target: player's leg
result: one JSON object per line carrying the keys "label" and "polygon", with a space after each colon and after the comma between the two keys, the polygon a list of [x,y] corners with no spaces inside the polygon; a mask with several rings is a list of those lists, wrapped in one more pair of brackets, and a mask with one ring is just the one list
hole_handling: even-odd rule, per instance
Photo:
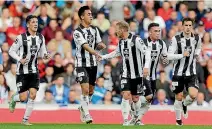
{"label": "player's leg", "polygon": [[29,81],[28,86],[29,94],[28,98],[29,96],[26,106],[26,108],[22,122],[22,124],[29,125],[31,125],[28,121],[30,117],[34,107],[34,101],[36,97],[37,92],[39,88],[39,74],[35,73],[36,74],[30,74],[28,77],[28,83]]}
{"label": "player's leg", "polygon": [[176,125],[182,125],[181,113],[182,111],[182,104],[183,96],[184,84],[183,77],[179,76],[173,76],[172,81],[172,90],[175,94],[175,98],[174,107],[176,119]]}
{"label": "player's leg", "polygon": [[123,78],[122,77],[121,81],[122,97],[121,108],[123,120],[124,121],[123,124],[125,126],[129,124],[128,121],[129,114],[130,110],[130,106],[129,101],[130,103],[131,95],[130,88],[129,79]]}
{"label": "player's leg", "polygon": [[93,66],[95,67],[91,67],[89,73],[89,100],[91,101],[93,93],[94,93],[95,84],[97,72],[97,66]]}
{"label": "player's leg", "polygon": [[183,115],[186,119],[188,116],[187,106],[193,103],[193,102],[196,98],[198,93],[199,86],[198,85],[198,80],[196,76],[188,76],[190,77],[185,77],[185,81],[186,80],[188,85],[186,85],[186,89],[188,89],[188,94],[184,100],[182,105],[183,107]]}
{"label": "player's leg", "polygon": [[9,103],[9,108],[11,113],[13,113],[15,109],[16,103],[17,102],[23,102],[27,100],[28,95],[27,91],[27,89],[28,91],[26,82],[27,78],[27,75],[18,75],[16,76],[16,80],[17,84],[16,82],[17,90],[18,90],[17,93],[13,94]]}
{"label": "player's leg", "polygon": [[91,123],[93,121],[89,113],[88,104],[89,106],[89,77],[86,69],[81,67],[82,68],[76,68],[77,76],[77,81],[80,83],[82,92],[81,99],[81,106],[79,107],[81,120],[83,122],[85,121],[87,123]]}

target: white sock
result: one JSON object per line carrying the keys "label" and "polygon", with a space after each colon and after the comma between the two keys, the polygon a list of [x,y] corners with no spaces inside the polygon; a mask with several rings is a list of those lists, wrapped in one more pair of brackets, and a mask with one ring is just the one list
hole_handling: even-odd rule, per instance
{"label": "white sock", "polygon": [[89,114],[88,106],[89,104],[89,96],[87,96],[81,95],[81,105],[84,112],[85,116]]}
{"label": "white sock", "polygon": [[182,105],[182,101],[175,100],[174,107],[176,118],[176,120],[181,120],[181,115]]}
{"label": "white sock", "polygon": [[16,94],[13,99],[14,99],[15,102],[20,102],[20,99],[19,94]]}
{"label": "white sock", "polygon": [[139,113],[141,105],[140,96],[139,99],[137,102],[133,102],[133,106],[135,113],[134,111],[134,115],[139,116]]}
{"label": "white sock", "polygon": [[33,100],[29,98],[27,103],[26,106],[25,115],[24,113],[23,121],[27,121],[29,118],[33,110],[34,104],[34,100]]}
{"label": "white sock", "polygon": [[148,102],[146,105],[141,107],[140,110],[140,114],[139,118],[142,120],[143,117],[149,109],[150,108],[150,104]]}
{"label": "white sock", "polygon": [[140,100],[141,104],[141,108],[142,107],[148,104],[148,102],[144,96],[140,96],[139,100]]}
{"label": "white sock", "polygon": [[130,107],[129,100],[125,100],[124,98],[122,99],[121,108],[123,119],[124,120],[128,120],[129,113]]}
{"label": "white sock", "polygon": [[183,102],[184,105],[187,106],[193,103],[194,100],[189,96],[191,95],[187,95]]}

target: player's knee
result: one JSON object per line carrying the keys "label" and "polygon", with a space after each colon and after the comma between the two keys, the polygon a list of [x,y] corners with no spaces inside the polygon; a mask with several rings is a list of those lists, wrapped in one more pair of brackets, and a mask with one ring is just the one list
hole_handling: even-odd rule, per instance
{"label": "player's knee", "polygon": [[149,95],[145,97],[148,102],[151,102],[153,98],[153,95]]}
{"label": "player's knee", "polygon": [[176,100],[181,101],[183,100],[183,93],[181,92],[177,94],[176,93],[175,98]]}
{"label": "player's knee", "polygon": [[189,95],[192,99],[196,99],[198,92],[198,90],[197,89],[192,87],[192,88],[189,89]]}
{"label": "player's knee", "polygon": [[27,100],[28,96],[27,93],[23,92],[25,93],[21,93],[20,96],[20,101],[22,101],[22,102]]}
{"label": "player's knee", "polygon": [[36,93],[32,92],[30,92],[30,96],[29,94],[30,99],[34,100],[36,97]]}
{"label": "player's knee", "polygon": [[139,98],[139,96],[137,95],[132,95],[132,101],[134,102],[138,102]]}

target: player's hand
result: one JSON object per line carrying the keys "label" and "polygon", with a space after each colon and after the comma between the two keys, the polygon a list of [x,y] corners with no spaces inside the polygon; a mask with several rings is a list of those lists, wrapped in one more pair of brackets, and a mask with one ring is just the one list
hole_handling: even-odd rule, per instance
{"label": "player's hand", "polygon": [[101,54],[98,58],[97,56],[97,61],[99,62],[103,60]]}
{"label": "player's hand", "polygon": [[161,58],[162,60],[162,64],[167,65],[169,62],[168,57],[167,59],[167,54],[165,57],[164,54]]}
{"label": "player's hand", "polygon": [[97,46],[97,50],[102,50],[106,48],[106,45],[103,43],[99,43]]}
{"label": "player's hand", "polygon": [[191,54],[187,51],[184,51],[183,56],[185,57],[187,57]]}
{"label": "player's hand", "polygon": [[0,64],[0,74],[3,70],[3,65]]}
{"label": "player's hand", "polygon": [[195,55],[196,61],[199,62],[200,62],[200,58],[199,55]]}
{"label": "player's hand", "polygon": [[26,58],[22,59],[20,61],[22,65],[25,65],[30,61]]}
{"label": "player's hand", "polygon": [[51,58],[51,56],[48,52],[46,55],[45,53],[43,59],[47,60]]}
{"label": "player's hand", "polygon": [[148,68],[144,68],[143,71],[143,76],[146,78],[149,74],[149,69]]}

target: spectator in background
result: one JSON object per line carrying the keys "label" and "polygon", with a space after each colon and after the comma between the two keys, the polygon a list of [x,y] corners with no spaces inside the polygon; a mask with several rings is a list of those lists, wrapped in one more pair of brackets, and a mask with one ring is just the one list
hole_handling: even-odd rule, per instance
{"label": "spectator in background", "polygon": [[63,32],[60,30],[58,31],[56,31],[55,38],[50,40],[50,41],[47,46],[48,50],[50,51],[52,56],[54,56],[55,53],[59,53],[62,57],[63,58],[65,57],[66,53],[70,52],[71,54],[72,48],[70,43],[71,42],[65,39],[64,38]]}
{"label": "spectator in background", "polygon": [[76,75],[74,73],[74,65],[72,63],[68,63],[65,67],[65,71],[67,72],[63,73],[63,74],[65,82],[69,87],[72,87],[75,83],[76,85]]}
{"label": "spectator in background", "polygon": [[112,91],[113,89],[113,85],[112,74],[111,76],[112,69],[110,64],[105,64],[104,67],[104,73],[103,71],[102,75],[99,76],[104,78],[104,88],[107,90]]}
{"label": "spectator in background", "polygon": [[7,86],[5,78],[3,74],[0,74],[0,103],[3,103],[8,100],[9,92],[9,87]]}
{"label": "spectator in background", "polygon": [[21,26],[25,28],[27,27],[26,20],[26,19],[29,14],[30,10],[28,8],[24,7],[22,10],[23,14],[22,15]]}
{"label": "spectator in background", "polygon": [[3,53],[4,52],[8,52],[9,50],[9,46],[7,42],[6,42],[4,43],[3,43],[1,47]]}
{"label": "spectator in background", "polygon": [[113,84],[113,90],[117,93],[115,94],[120,94],[121,89],[120,88],[120,84],[121,80],[120,82],[121,67],[122,65],[119,59],[120,58],[113,58],[109,60],[111,61],[110,62],[111,68],[112,68],[111,73]]}
{"label": "spectator in background", "polygon": [[76,2],[73,1],[66,1],[65,7],[63,9],[61,13],[61,14],[64,19],[68,17],[73,17],[74,14],[73,13],[76,9],[76,7],[74,3]]}
{"label": "spectator in background", "polygon": [[2,16],[2,9],[5,5],[5,1],[3,0],[1,1],[0,2],[0,16]]}
{"label": "spectator in background", "polygon": [[55,84],[53,84],[50,88],[50,90],[52,93],[56,102],[56,103],[61,104],[68,104],[69,92],[69,88],[64,82],[64,78],[60,75],[59,75],[56,77]]}
{"label": "spectator in background", "polygon": [[209,32],[212,30],[212,9],[210,8],[208,9],[207,10],[205,15],[201,20],[203,21],[206,31]]}
{"label": "spectator in background", "polygon": [[135,21],[130,21],[129,25],[130,27],[130,32],[133,34],[138,35],[138,27]]}
{"label": "spectator in background", "polygon": [[108,90],[105,94],[103,102],[104,103],[102,104],[109,105],[113,104],[112,99],[112,93],[109,91]]}
{"label": "spectator in background", "polygon": [[171,14],[170,19],[165,22],[166,26],[166,31],[169,32],[173,25],[176,24],[177,24],[177,12],[176,11],[172,11]]}
{"label": "spectator in background", "polygon": [[197,19],[198,22],[203,18],[206,12],[205,8],[205,4],[204,1],[198,1],[197,4],[197,10],[195,11],[197,15],[196,19]]}
{"label": "spectator in background", "polygon": [[210,35],[210,33],[206,32],[203,37],[202,44],[203,42],[202,47],[202,49],[203,57],[205,61],[209,60],[212,56],[212,41]]}
{"label": "spectator in background", "polygon": [[21,21],[20,17],[14,17],[13,20],[13,27],[8,27],[6,31],[7,38],[7,42],[9,45],[10,46],[11,46],[19,34],[21,34],[25,32],[26,31],[24,27],[21,26]]}
{"label": "spectator in background", "polygon": [[39,77],[42,78],[44,77],[46,73],[45,74],[46,65],[44,64],[44,60],[42,58],[38,58],[38,67],[39,73]]}
{"label": "spectator in background", "polygon": [[3,62],[3,72],[7,73],[10,69],[12,62],[10,60],[9,56],[7,52],[3,52],[2,54]]}
{"label": "spectator in background", "polygon": [[109,20],[105,18],[105,16],[103,12],[99,12],[97,15],[97,18],[92,21],[92,25],[97,26],[101,31],[103,33],[107,30],[109,29],[110,25],[110,24]]}
{"label": "spectator in background", "polygon": [[188,13],[188,18],[190,18],[194,20],[194,28],[198,27],[197,26],[197,22],[198,23],[196,19],[196,12],[193,10],[189,10]]}
{"label": "spectator in background", "polygon": [[172,12],[173,10],[174,9],[170,8],[170,3],[168,1],[164,1],[161,9],[160,7],[157,12],[157,15],[162,17],[165,22],[169,20]]}
{"label": "spectator in background", "polygon": [[133,8],[129,5],[124,5],[123,12],[124,10],[124,20],[127,22],[131,21],[133,18],[135,13],[135,9]]}
{"label": "spectator in background", "polygon": [[165,42],[167,46],[167,48],[168,48],[171,42],[172,38],[173,37],[177,34],[176,33],[175,29],[170,29],[168,33],[168,35],[166,39],[165,38]]}
{"label": "spectator in background", "polygon": [[62,65],[63,62],[62,61],[61,55],[58,53],[57,52],[54,56],[54,62],[55,60],[53,68],[54,70],[53,77],[55,77],[55,76],[64,72],[65,72],[64,69],[64,67]]}
{"label": "spectator in background", "polygon": [[[65,66],[70,63],[74,64],[74,59],[72,55],[76,55],[75,54],[72,50],[71,51],[66,53],[65,58],[63,60],[63,66]],[[72,51],[72,53],[70,52]]]}
{"label": "spectator in background", "polygon": [[146,1],[146,3],[144,1],[143,3],[145,3],[145,4],[142,5],[144,6],[140,8],[144,8],[144,17],[148,17],[148,12],[153,10],[154,12],[155,10],[154,11],[155,7],[154,9],[155,1],[153,0],[150,0]]}
{"label": "spectator in background", "polygon": [[96,18],[97,17],[97,13],[98,11],[96,7],[94,5],[94,1],[88,0],[86,2],[86,4],[91,10],[93,18]]}
{"label": "spectator in background", "polygon": [[111,26],[108,31],[108,32],[104,34],[103,38],[103,42],[105,43],[107,47],[107,51],[103,53],[109,53],[115,50],[118,44],[119,40],[116,36],[115,33],[115,28],[112,26]]}
{"label": "spectator in background", "polygon": [[0,19],[0,45],[4,42],[6,41],[6,36],[4,32],[6,32],[6,31],[8,27],[12,27],[13,24],[12,23],[13,19],[12,21],[12,17],[10,17],[9,10],[8,8],[4,7],[2,9],[2,15],[0,15],[1,16]]}
{"label": "spectator in background", "polygon": [[76,92],[74,90],[70,90],[69,95],[69,104],[79,104],[80,103],[76,98]]}
{"label": "spectator in background", "polygon": [[14,64],[11,64],[11,68],[10,69],[5,75],[6,82],[8,86],[10,89],[11,94],[13,94],[17,92],[16,79],[16,68],[17,68],[16,64],[12,63]]}
{"label": "spectator in background", "polygon": [[13,17],[21,17],[22,15],[22,10],[24,6],[25,5],[21,2],[23,1],[14,1],[9,7],[10,15]]}
{"label": "spectator in background", "polygon": [[205,31],[204,23],[201,21],[199,21],[197,28],[195,30],[196,34],[197,34],[202,38],[203,38]]}
{"label": "spectator in background", "polygon": [[52,84],[53,80],[53,76],[54,70],[52,66],[47,66],[45,69],[45,76],[44,76],[40,79],[40,83],[47,83],[47,85],[48,85]]}
{"label": "spectator in background", "polygon": [[197,97],[196,101],[193,102],[191,106],[202,107],[207,107],[210,105],[203,99],[205,99],[204,94],[201,92],[200,91],[197,95]]}
{"label": "spectator in background", "polygon": [[188,15],[188,7],[185,3],[181,2],[183,3],[180,3],[179,8],[179,10],[177,14],[177,19],[178,21],[182,21],[182,19],[187,17]]}
{"label": "spectator in background", "polygon": [[173,105],[173,102],[170,100],[166,98],[166,93],[163,89],[159,89],[157,93],[157,98],[153,100],[152,105]]}
{"label": "spectator in background", "polygon": [[[166,26],[164,20],[159,16],[155,16],[155,12],[152,10],[147,12],[148,16],[149,17],[145,18],[143,22],[144,30],[147,32],[148,30],[148,25],[153,22],[156,23],[158,23],[159,24],[162,31],[162,37],[165,37],[166,36],[166,32],[165,28]],[[144,37],[148,37],[148,34],[146,33],[146,36]]]}
{"label": "spectator in background", "polygon": [[91,99],[92,104],[99,104],[103,102],[103,99],[105,95],[107,90],[104,88],[104,78],[102,77],[98,77],[100,78],[97,78],[96,84],[94,90],[94,92]]}
{"label": "spectator in background", "polygon": [[[212,75],[210,75],[207,77],[206,84],[207,90],[206,97],[206,101],[211,103],[210,104],[212,104]],[[211,105],[211,106],[212,106],[212,105]]]}
{"label": "spectator in background", "polygon": [[45,92],[45,96],[43,102],[46,104],[55,104],[56,102],[55,101],[51,90],[46,90]]}
{"label": "spectator in background", "polygon": [[138,34],[140,35],[140,33],[143,33],[141,35],[145,35],[143,34],[144,32],[142,31],[144,31],[143,27],[144,13],[141,9],[137,9],[139,10],[136,10],[135,14],[135,18],[133,19],[136,23],[138,28],[137,31]]}

